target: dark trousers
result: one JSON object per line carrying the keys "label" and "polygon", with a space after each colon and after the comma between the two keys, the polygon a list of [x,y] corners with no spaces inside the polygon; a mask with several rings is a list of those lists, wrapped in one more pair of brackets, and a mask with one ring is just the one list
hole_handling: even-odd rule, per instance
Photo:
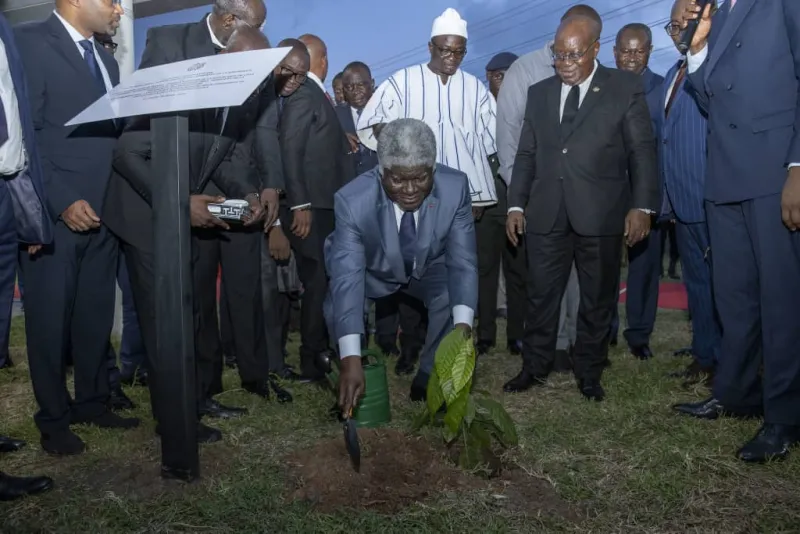
{"label": "dark trousers", "polygon": [[262,241],[261,256],[262,304],[267,355],[270,372],[280,373],[285,367],[285,348],[287,343],[290,318],[290,312],[292,301],[291,295],[279,291],[279,263],[270,255],[267,238]]}
{"label": "dark trousers", "polygon": [[[797,313],[797,306],[800,301],[800,234],[791,232],[783,226],[781,218],[780,193],[733,204],[705,203],[711,246],[714,294],[723,334],[719,360],[714,383],[714,394],[722,403],[733,408],[763,405],[766,423],[800,425],[800,317]],[[763,365],[763,380],[760,374]]]}
{"label": "dark trousers", "polygon": [[259,227],[238,228],[225,232],[215,231],[194,231],[192,243],[194,291],[194,304],[199,393],[208,397],[221,392],[221,378],[223,366],[223,358],[219,332],[217,308],[217,281],[220,268],[228,307],[233,344],[241,383],[251,383],[265,380],[269,373],[264,336],[261,290],[260,256],[263,233]]}
{"label": "dark trousers", "polygon": [[378,347],[387,350],[392,347],[396,347],[399,328],[400,348],[405,352],[416,352],[422,349],[426,339],[428,316],[427,311],[421,301],[402,292],[394,294],[375,300],[375,340]]}
{"label": "dark trousers", "polygon": [[9,343],[13,300],[19,250],[19,246],[12,202],[2,178],[0,178],[0,369],[7,363],[9,356]]}
{"label": "dark trousers", "polygon": [[563,203],[556,222],[549,234],[526,233],[528,263],[527,305],[523,345],[523,366],[535,376],[546,376],[551,372],[554,362],[561,302],[569,277],[573,261],[577,270],[580,289],[580,299],[574,355],[574,374],[579,379],[600,379],[607,359],[609,327],[620,270],[622,236],[580,236],[571,227]]}
{"label": "dark trousers", "polygon": [[[115,297],[115,283],[118,247],[116,238],[104,227],[85,233],[73,233],[60,221],[55,224],[53,244],[46,246],[35,256],[22,255],[22,265],[27,283],[25,305],[26,332],[29,362],[34,392],[40,409],[34,418],[42,434],[67,429],[71,420],[89,420],[105,412],[109,389],[107,363],[109,338],[113,324]],[[66,352],[72,348],[75,388],[75,397],[71,404],[66,387]]]}
{"label": "dark trousers", "polygon": [[147,356],[144,346],[133,301],[127,267],[122,252],[120,252],[118,261],[117,274],[117,283],[120,289],[122,303],[122,333],[119,354],[119,367],[117,363],[117,355],[110,343],[107,363],[109,376],[109,384],[112,389],[119,388],[121,378],[128,379],[146,374],[148,363]]}
{"label": "dark trousers", "polygon": [[685,224],[678,221],[676,225],[677,244],[682,264],[682,277],[686,287],[693,331],[692,350],[693,356],[699,364],[705,367],[711,367],[715,365],[718,357],[721,339],[721,331],[713,295],[712,274],[708,228],[706,222]]}
{"label": "dark trousers", "polygon": [[329,349],[329,339],[323,310],[328,283],[324,260],[324,240],[334,231],[335,219],[333,210],[312,208],[312,222],[310,234],[304,239],[300,239],[291,232],[292,214],[288,208],[281,208],[281,222],[296,258],[298,274],[304,289],[301,310],[301,340],[300,353],[302,374],[310,378],[321,378],[322,374],[316,363],[319,354]]}
{"label": "dark trousers", "polygon": [[226,363],[236,363],[236,351],[233,334],[231,311],[224,280],[221,279],[219,286],[219,329],[221,348],[224,359]]}
{"label": "dark trousers", "polygon": [[477,340],[494,344],[496,339],[497,296],[501,263],[506,282],[507,312],[507,341],[516,341],[521,339],[524,331],[526,258],[524,244],[518,247],[512,246],[506,236],[505,227],[507,212],[507,187],[502,179],[496,178],[495,183],[499,200],[497,205],[486,208],[482,216],[475,224],[478,256],[479,288]]}
{"label": "dark trousers", "polygon": [[667,240],[669,243],[669,271],[671,274],[681,256],[677,235],[677,223],[673,223],[669,221],[664,221],[660,223],[661,247],[661,255],[660,264],[661,268],[660,273],[663,273],[663,257],[667,247]]}
{"label": "dark trousers", "polygon": [[[654,224],[649,236],[632,247],[628,248],[628,270],[626,290],[626,305],[627,327],[624,332],[624,336],[628,344],[633,347],[646,345],[650,343],[650,337],[654,329],[658,306],[659,284],[661,269],[661,231],[658,225]],[[614,317],[618,320],[618,306],[614,306]],[[616,294],[617,304],[619,300],[619,290]]]}

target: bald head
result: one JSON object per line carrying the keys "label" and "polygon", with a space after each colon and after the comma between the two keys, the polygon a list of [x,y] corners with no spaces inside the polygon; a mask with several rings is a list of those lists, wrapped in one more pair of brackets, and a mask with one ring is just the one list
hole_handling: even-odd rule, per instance
{"label": "bald head", "polygon": [[281,41],[278,45],[279,48],[290,47],[291,49],[281,64],[288,65],[293,71],[295,66],[300,71],[306,73],[309,71],[311,61],[309,51],[304,43],[297,39],[292,38],[288,38]]}
{"label": "bald head", "polygon": [[323,40],[317,36],[312,34],[304,34],[298,38],[306,47],[310,55],[311,65],[310,72],[314,73],[324,83],[328,72],[328,66],[327,47]]}
{"label": "bald head", "polygon": [[600,31],[602,34],[602,20],[598,12],[593,8],[585,4],[578,4],[568,9],[562,17],[562,22],[572,17],[586,17],[595,20],[600,26]]}
{"label": "bald head", "polygon": [[291,96],[305,80],[310,67],[310,58],[307,46],[297,39],[289,38],[281,41],[278,46],[281,48],[289,47],[291,49],[274,71],[274,75],[276,82],[276,89],[279,95],[285,97]]}
{"label": "bald head", "polygon": [[581,16],[573,16],[564,20],[557,30],[553,45],[553,54],[556,71],[564,84],[572,86],[578,85],[588,78],[594,69],[597,55],[599,51],[599,38],[602,27],[600,23],[593,18]]}
{"label": "bald head", "polygon": [[227,47],[230,38],[234,31],[247,26],[261,30],[266,20],[266,7],[263,0],[214,0],[211,14],[208,21],[212,31],[218,40]]}
{"label": "bald head", "polygon": [[228,53],[232,53],[266,49],[271,48],[268,38],[259,30],[255,28],[242,25],[231,34],[226,47],[222,52]]}
{"label": "bald head", "polygon": [[597,20],[593,18],[580,15],[576,15],[567,18],[563,20],[558,29],[556,35],[557,40],[559,35],[566,36],[580,36],[585,39],[588,39],[587,44],[600,38],[602,28],[602,24]]}

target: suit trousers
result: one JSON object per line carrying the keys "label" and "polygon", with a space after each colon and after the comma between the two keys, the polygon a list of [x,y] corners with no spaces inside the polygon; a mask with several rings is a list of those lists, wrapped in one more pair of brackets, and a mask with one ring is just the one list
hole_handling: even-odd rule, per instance
{"label": "suit trousers", "polygon": [[404,293],[398,292],[375,300],[375,343],[383,350],[387,352],[393,347],[397,347],[398,330],[399,328],[400,348],[404,351],[416,352],[423,348],[426,337],[428,318],[427,312],[421,300],[411,297]]}
{"label": "suit trousers", "polygon": [[512,342],[522,339],[525,309],[525,282],[526,260],[524,245],[517,247],[512,246],[506,237],[505,226],[507,215],[507,187],[502,179],[494,178],[498,196],[498,204],[485,208],[483,215],[475,224],[478,258],[479,285],[477,340],[494,344],[496,339],[497,296],[501,263],[503,270],[507,289],[506,293],[507,321],[506,333],[507,341]]}
{"label": "suit trousers", "polygon": [[[310,234],[304,239],[297,238],[291,231],[285,231],[296,258],[298,273],[304,289],[301,308],[301,340],[300,353],[302,374],[310,378],[322,378],[322,374],[317,365],[317,356],[329,349],[329,339],[323,309],[328,283],[324,260],[324,245],[326,238],[334,231],[335,219],[333,210],[312,208],[312,222]],[[287,208],[281,208],[281,223],[285,229],[290,229],[292,221],[292,212]]]}
{"label": "suit trousers", "polygon": [[562,298],[559,319],[559,327],[556,348],[558,350],[567,350],[575,344],[577,332],[577,318],[580,300],[580,294],[577,271],[574,262],[571,268],[566,290]]}
{"label": "suit trousers", "polygon": [[231,231],[205,230],[194,230],[192,237],[194,304],[199,393],[204,396],[198,400],[220,393],[222,389],[221,379],[223,367],[222,345],[220,341],[217,302],[217,281],[221,266],[222,284],[228,303],[232,342],[236,356],[238,370],[242,383],[252,383],[267,379],[269,371],[264,337],[260,263],[263,232],[260,225],[250,227],[232,227]]}
{"label": "suit trousers", "polygon": [[781,193],[727,205],[705,202],[711,247],[714,295],[723,333],[719,359],[713,388],[715,397],[731,409],[763,406],[767,424],[800,425],[800,316],[796,311],[800,296],[800,235],[785,228],[781,219]]}
{"label": "suit trousers", "polygon": [[710,246],[707,222],[685,224],[677,221],[675,228],[678,250],[681,260],[682,273],[687,293],[693,333],[692,348],[693,357],[702,367],[711,368],[717,363],[721,339],[721,331],[714,301],[712,281],[712,269],[710,255]]}
{"label": "suit trousers", "polygon": [[523,365],[527,371],[537,376],[546,376],[551,372],[554,365],[560,305],[567,285],[573,261],[577,270],[580,293],[576,340],[574,351],[574,374],[579,379],[599,379],[605,366],[608,348],[608,331],[620,267],[622,236],[581,236],[571,228],[563,201],[553,229],[547,234],[526,233],[526,243],[528,258],[528,297],[523,345]]}
{"label": "suit trousers", "polygon": [[279,373],[286,367],[285,350],[288,333],[291,302],[291,296],[280,291],[278,278],[280,264],[270,255],[267,237],[262,241],[261,252],[262,308],[263,312],[266,349],[270,372]]}
{"label": "suit trousers", "polygon": [[[34,419],[41,432],[47,434],[66,429],[72,421],[85,421],[101,415],[105,411],[109,392],[107,364],[109,340],[113,324],[115,300],[115,284],[118,250],[118,241],[105,226],[85,233],[73,233],[60,221],[55,224],[53,244],[46,246],[35,256],[22,255],[22,266],[26,279],[25,313],[28,356],[34,393],[40,408]],[[71,403],[66,386],[66,355],[70,348],[73,356],[75,396]]]}
{"label": "suit trousers", "polygon": [[19,250],[19,245],[12,202],[2,178],[0,176],[0,368],[8,362],[11,321],[15,282]]}
{"label": "suit trousers", "polygon": [[[648,345],[654,328],[657,313],[659,289],[659,280],[661,272],[661,230],[658,224],[654,224],[650,234],[645,239],[628,249],[628,256],[629,260],[626,290],[626,313],[627,327],[623,334],[629,346],[634,347]],[[619,290],[615,296],[619,302]],[[617,305],[614,310],[619,310]]]}

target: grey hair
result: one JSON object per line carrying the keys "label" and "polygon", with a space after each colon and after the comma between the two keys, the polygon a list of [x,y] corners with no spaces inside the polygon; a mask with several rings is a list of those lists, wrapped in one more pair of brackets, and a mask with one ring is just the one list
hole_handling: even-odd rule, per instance
{"label": "grey hair", "polygon": [[436,163],[437,146],[434,133],[426,123],[415,119],[397,119],[385,125],[381,130],[378,138],[377,155],[381,169],[391,169],[397,167],[434,167]]}

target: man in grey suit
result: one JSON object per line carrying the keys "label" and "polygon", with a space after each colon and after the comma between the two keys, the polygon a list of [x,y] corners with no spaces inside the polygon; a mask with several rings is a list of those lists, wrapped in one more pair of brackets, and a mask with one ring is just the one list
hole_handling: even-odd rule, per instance
{"label": "man in grey suit", "polygon": [[434,364],[434,355],[440,341],[455,326],[470,334],[478,298],[478,277],[475,232],[467,177],[462,172],[436,164],[437,147],[433,131],[423,122],[413,119],[398,119],[383,127],[378,144],[378,166],[356,178],[337,192],[334,200],[335,230],[325,242],[325,261],[330,280],[325,312],[330,331],[338,340],[341,362],[339,402],[344,413],[348,413],[364,390],[364,376],[360,360],[361,336],[364,332],[363,312],[365,299],[375,299],[402,292],[423,302],[429,313],[429,326],[419,370],[411,386],[411,398],[415,401],[424,401],[428,379]]}

